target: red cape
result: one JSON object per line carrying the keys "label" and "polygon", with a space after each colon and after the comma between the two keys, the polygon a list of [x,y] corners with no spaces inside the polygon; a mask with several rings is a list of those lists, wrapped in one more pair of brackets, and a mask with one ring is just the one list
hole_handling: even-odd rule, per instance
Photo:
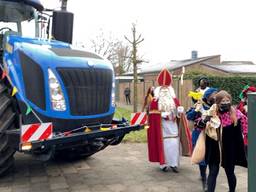
{"label": "red cape", "polygon": [[[147,131],[148,145],[148,149],[149,161],[152,162],[159,162],[161,165],[165,163],[163,141],[161,122],[162,118],[161,117],[161,113],[157,110],[158,108],[158,101],[155,99],[153,99],[150,105],[150,112],[148,121],[149,125],[149,129]],[[182,114],[181,117],[177,123],[178,123],[179,127],[179,133],[182,149],[182,155],[186,156],[190,156],[192,151],[191,136],[191,135],[186,118],[184,114]],[[176,104],[176,106],[179,106],[179,101],[175,98],[174,100]]]}

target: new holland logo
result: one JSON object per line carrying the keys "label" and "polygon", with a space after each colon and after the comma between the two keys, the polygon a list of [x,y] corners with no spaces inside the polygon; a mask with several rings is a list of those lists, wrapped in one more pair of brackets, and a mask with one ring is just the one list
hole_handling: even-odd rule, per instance
{"label": "new holland logo", "polygon": [[94,62],[93,61],[89,61],[87,62],[90,67],[93,67],[94,66]]}

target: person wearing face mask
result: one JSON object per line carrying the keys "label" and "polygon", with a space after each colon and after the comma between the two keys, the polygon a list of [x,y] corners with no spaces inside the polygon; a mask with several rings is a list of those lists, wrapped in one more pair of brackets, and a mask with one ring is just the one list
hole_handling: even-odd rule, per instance
{"label": "person wearing face mask", "polygon": [[248,133],[247,124],[247,117],[238,110],[231,106],[232,100],[231,96],[227,91],[222,90],[217,93],[215,100],[216,113],[220,121],[220,125],[216,129],[216,136],[217,137],[213,138],[206,134],[206,149],[205,160],[209,167],[208,186],[208,192],[215,192],[216,181],[219,171],[220,164],[224,169],[227,177],[229,188],[229,192],[234,192],[236,187],[236,177],[234,171],[236,165],[247,167],[247,161],[245,152],[244,147],[243,137],[247,137],[247,131]]}
{"label": "person wearing face mask", "polygon": [[[203,98],[201,99],[205,102],[204,103],[205,108],[209,109],[215,102],[215,101],[216,92],[219,91],[215,88],[208,88],[205,92]],[[213,94],[214,92],[215,94]]]}
{"label": "person wearing face mask", "polygon": [[[210,106],[215,103],[215,96],[218,90],[215,88],[208,88],[205,92],[202,98],[196,98],[198,99],[197,102],[195,102],[194,106],[189,109],[186,113],[187,119],[194,122],[194,127],[192,133],[192,142],[193,148],[195,147],[196,143],[201,132],[201,128],[197,125],[200,125],[197,123],[201,120],[203,113],[204,115],[208,109],[209,111]],[[203,191],[207,191],[207,176],[206,172],[207,168],[207,165],[205,161],[203,161],[199,163],[200,178],[201,177]],[[197,100],[196,99],[195,97],[194,100],[192,94],[191,96],[193,101]],[[204,102],[201,101],[204,100]]]}

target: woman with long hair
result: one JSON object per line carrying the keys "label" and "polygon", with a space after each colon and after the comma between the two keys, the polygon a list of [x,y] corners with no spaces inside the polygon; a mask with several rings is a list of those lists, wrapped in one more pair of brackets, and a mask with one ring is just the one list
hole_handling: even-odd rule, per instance
{"label": "woman with long hair", "polygon": [[236,177],[234,171],[236,165],[247,167],[247,162],[244,145],[243,138],[247,136],[247,127],[248,123],[247,121],[247,117],[238,110],[231,106],[232,98],[230,94],[223,90],[217,93],[215,103],[216,101],[216,114],[220,121],[220,126],[216,129],[217,137],[214,138],[207,135],[207,124],[206,127],[206,149],[205,160],[209,166],[208,187],[208,192],[215,192],[216,181],[219,171],[220,164],[224,168],[228,181],[229,188],[229,192],[234,192],[236,187]]}
{"label": "woman with long hair", "polygon": [[148,115],[149,110],[149,106],[151,102],[154,97],[154,87],[152,86],[150,86],[147,91],[147,93],[144,99],[144,102],[142,108],[142,113],[145,109]]}

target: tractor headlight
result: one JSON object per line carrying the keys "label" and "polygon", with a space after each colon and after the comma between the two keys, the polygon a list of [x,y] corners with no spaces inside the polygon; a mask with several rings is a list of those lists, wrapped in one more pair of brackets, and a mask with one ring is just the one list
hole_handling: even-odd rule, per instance
{"label": "tractor headlight", "polygon": [[112,85],[112,91],[111,100],[112,106],[115,106],[115,82],[113,82]]}
{"label": "tractor headlight", "polygon": [[57,111],[65,111],[66,109],[66,105],[64,96],[59,82],[54,74],[51,69],[48,69],[48,77],[50,92],[50,96],[51,100],[52,108]]}

